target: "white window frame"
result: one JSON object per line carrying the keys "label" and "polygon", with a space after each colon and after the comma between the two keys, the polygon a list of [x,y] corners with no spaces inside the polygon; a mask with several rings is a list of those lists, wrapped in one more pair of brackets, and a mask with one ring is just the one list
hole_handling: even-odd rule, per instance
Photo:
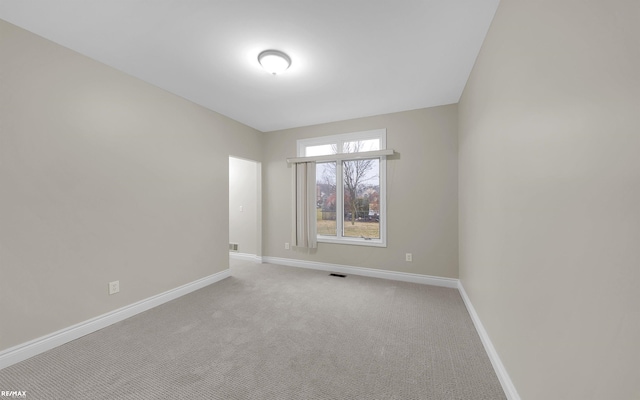
{"label": "white window frame", "polygon": [[[381,154],[386,148],[386,128],[373,130],[356,132],[297,140],[297,154],[300,159],[305,158],[305,151],[307,147],[312,146],[331,144],[336,144],[339,153],[334,155],[310,157],[316,159],[320,162],[336,162],[336,221],[337,227],[335,236],[316,235],[318,242],[379,247],[387,247],[387,233],[386,224],[387,220],[386,193],[386,154]],[[380,207],[379,223],[380,239],[370,239],[346,237],[342,236],[344,224],[344,189],[342,161],[346,161],[362,159],[364,155],[367,158],[379,160],[379,183],[380,191],[379,195]],[[381,152],[342,153],[343,143],[368,139],[379,139]],[[368,157],[367,153],[376,154]]]}

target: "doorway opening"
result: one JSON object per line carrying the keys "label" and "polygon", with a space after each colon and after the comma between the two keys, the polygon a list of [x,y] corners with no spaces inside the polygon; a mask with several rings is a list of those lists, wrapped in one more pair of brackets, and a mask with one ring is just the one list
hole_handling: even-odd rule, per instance
{"label": "doorway opening", "polygon": [[261,201],[262,197],[261,188],[261,163],[253,160],[229,156],[229,253],[232,258],[261,262],[262,246],[262,230],[261,221],[262,206]]}

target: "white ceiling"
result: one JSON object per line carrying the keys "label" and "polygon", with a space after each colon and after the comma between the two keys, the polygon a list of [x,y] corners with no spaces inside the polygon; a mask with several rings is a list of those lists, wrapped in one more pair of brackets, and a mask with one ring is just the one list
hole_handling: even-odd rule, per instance
{"label": "white ceiling", "polygon": [[[267,131],[454,103],[458,101],[497,7],[499,0],[146,0],[0,0],[0,18],[257,129]],[[286,52],[292,59],[291,68],[282,75],[274,76],[262,70],[257,61],[257,54],[266,49],[276,49]]]}

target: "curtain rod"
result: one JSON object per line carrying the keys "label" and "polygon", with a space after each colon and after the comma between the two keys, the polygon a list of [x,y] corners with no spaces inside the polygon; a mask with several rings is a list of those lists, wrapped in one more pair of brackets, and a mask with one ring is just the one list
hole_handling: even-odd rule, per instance
{"label": "curtain rod", "polygon": [[346,160],[374,158],[384,156],[394,155],[394,149],[384,149],[386,150],[370,151],[366,152],[350,153],[343,153],[319,156],[302,157],[294,158],[287,158],[286,160],[288,164],[294,164],[308,162],[337,161]]}

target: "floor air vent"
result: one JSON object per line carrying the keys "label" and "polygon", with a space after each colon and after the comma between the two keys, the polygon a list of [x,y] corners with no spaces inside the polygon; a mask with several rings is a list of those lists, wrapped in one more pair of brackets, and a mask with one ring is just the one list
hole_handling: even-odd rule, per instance
{"label": "floor air vent", "polygon": [[237,253],[238,249],[238,244],[236,243],[229,243],[229,250],[232,251],[236,251]]}
{"label": "floor air vent", "polygon": [[328,275],[331,276],[343,278],[346,278],[346,275],[340,274],[332,273]]}

